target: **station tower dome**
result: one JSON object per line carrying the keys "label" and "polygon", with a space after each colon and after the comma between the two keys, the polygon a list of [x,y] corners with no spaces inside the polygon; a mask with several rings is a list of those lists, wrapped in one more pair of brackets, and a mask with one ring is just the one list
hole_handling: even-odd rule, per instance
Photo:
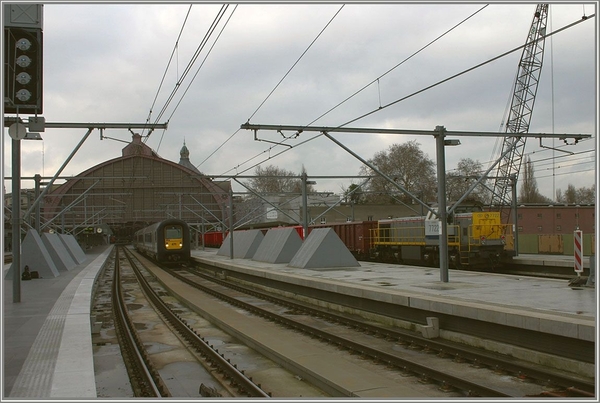
{"label": "station tower dome", "polygon": [[184,143],[180,151],[180,158],[179,165],[181,165],[195,172],[199,175],[204,175],[190,162],[189,157],[190,153],[188,148],[187,147],[184,138]]}

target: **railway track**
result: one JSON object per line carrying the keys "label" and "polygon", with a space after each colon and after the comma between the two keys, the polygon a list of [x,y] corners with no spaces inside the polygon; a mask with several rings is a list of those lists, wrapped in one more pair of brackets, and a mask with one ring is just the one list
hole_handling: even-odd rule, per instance
{"label": "railway track", "polygon": [[[259,291],[195,271],[171,273],[183,281],[243,309],[292,329],[303,332],[311,337],[336,345],[343,349],[368,358],[382,365],[391,366],[403,373],[410,373],[425,381],[438,384],[441,389],[457,391],[466,396],[501,397],[547,396],[553,394],[567,396],[594,396],[594,380],[582,381],[575,377],[498,355],[458,346],[450,343],[428,339],[354,319],[274,296],[267,291]],[[240,292],[260,299],[252,302],[239,296]],[[276,305],[270,309],[265,308],[264,300]],[[458,366],[455,370],[461,377],[451,373],[448,368]],[[398,346],[402,346],[402,354],[397,354]],[[287,314],[278,313],[284,307]],[[432,360],[431,356],[438,356],[438,360]],[[430,362],[429,366],[421,363]],[[476,368],[475,374],[471,368]]]}
{"label": "railway track", "polygon": [[[595,396],[593,382],[581,381],[575,378],[499,356],[437,340],[425,339],[410,332],[389,328],[337,313],[279,296],[267,289],[258,289],[247,284],[243,285],[237,279],[232,282],[219,277],[215,269],[169,269],[168,272],[181,280],[234,306],[236,310],[243,309],[257,316],[257,327],[260,320],[267,320],[295,332],[301,332],[309,337],[316,343],[324,343],[362,362],[366,359],[374,369],[394,373],[399,377],[411,379],[434,392],[450,397],[470,396],[487,397],[548,397],[552,396],[571,397],[586,397]],[[152,284],[146,286],[155,291],[161,301],[171,291],[159,288],[150,272],[143,269],[136,276],[138,281]],[[216,388],[201,383],[199,396],[212,397],[220,395]],[[120,257],[115,260],[131,271],[130,266],[142,265],[136,258],[131,260]],[[191,332],[201,345],[209,345],[189,325],[179,319],[187,331]],[[225,374],[222,378],[235,387],[238,381]],[[239,389],[233,396],[251,396],[247,390]],[[310,377],[298,372],[298,379],[305,383]],[[329,394],[333,396],[352,396],[340,391]],[[161,389],[147,386],[133,388],[137,390]],[[282,392],[286,386],[279,386],[279,396],[289,396]],[[131,283],[130,279],[125,278],[114,283]],[[173,322],[184,316],[176,313]],[[263,380],[263,384],[270,389],[270,383]],[[160,305],[159,301],[153,301],[151,306]],[[225,358],[218,350],[214,349],[221,358]],[[136,296],[135,305],[141,303]],[[229,360],[225,359],[229,366],[233,366]],[[142,372],[154,373],[151,369]],[[219,368],[216,373],[224,373]],[[131,296],[131,290],[125,293]],[[211,362],[208,367],[216,365]],[[200,356],[207,353],[196,353]],[[187,340],[186,336],[179,337]]]}
{"label": "railway track", "polygon": [[126,365],[134,394],[137,397],[170,397],[171,395],[156,367],[152,362],[128,312],[122,287],[120,249],[117,248],[115,257],[114,276],[112,283],[113,309],[113,314],[116,333]]}
{"label": "railway track", "polygon": [[[226,391],[233,397],[270,397],[270,393],[266,392],[234,364],[210,344],[210,342],[196,332],[176,313],[163,301],[159,294],[150,284],[142,272],[142,264],[125,248],[119,248],[117,253],[121,252],[125,255],[128,265],[132,270],[147,300],[154,308],[162,319],[185,344],[196,358],[202,362],[202,366],[208,369]],[[124,320],[131,323],[127,328],[129,332],[134,334],[133,339],[140,340],[134,343],[138,348],[139,354],[128,354],[131,343],[126,342],[122,348],[127,353],[123,354],[127,359],[131,383],[140,383],[141,387],[134,387],[137,396],[146,397],[170,397],[171,395],[144,347],[140,337],[136,333],[131,319]],[[215,387],[201,384],[199,390],[200,395],[211,397],[222,397]],[[126,316],[127,309],[122,298],[115,305],[120,312],[115,312],[115,317]],[[118,255],[114,282],[116,288],[123,281],[117,277],[120,264]],[[151,374],[151,377],[145,376],[138,382],[139,374]],[[114,295],[118,296],[123,293],[117,289]],[[154,381],[154,386],[145,386],[153,383],[150,378]]]}
{"label": "railway track", "polygon": [[[143,268],[140,272],[156,295],[167,304],[179,321],[187,325],[174,333],[154,311],[154,306],[142,292],[129,260],[121,253],[118,259],[114,252],[110,259],[117,261],[121,275],[116,282],[122,285],[125,306],[124,310],[130,314],[133,328],[137,329],[143,345],[147,349],[149,361],[157,364],[159,372],[173,397],[269,397],[272,392],[266,392],[253,377],[264,384],[269,381],[270,391],[272,386],[279,397],[310,396],[320,398],[329,396],[250,348],[208,322],[173,297],[151,274],[151,266]],[[121,354],[120,340],[115,336],[116,328],[113,307],[111,286],[114,278],[114,264],[109,264],[101,274],[95,294],[92,318],[98,328],[93,330],[94,356],[98,397],[115,398],[145,396],[135,379],[130,379],[125,367],[131,365],[126,353]],[[252,393],[239,388],[239,383],[234,377],[241,375],[263,391]],[[202,348],[210,348],[210,351],[184,353],[180,352],[195,342]],[[133,259],[134,266],[150,264],[142,257]],[[221,368],[219,361],[226,367],[233,367],[237,374],[231,374]],[[194,334],[191,342],[184,339],[185,332]],[[132,369],[132,373],[153,371],[145,369]],[[206,362],[199,365],[196,360]],[[151,397],[153,393],[144,393]],[[270,380],[277,380],[274,385]]]}

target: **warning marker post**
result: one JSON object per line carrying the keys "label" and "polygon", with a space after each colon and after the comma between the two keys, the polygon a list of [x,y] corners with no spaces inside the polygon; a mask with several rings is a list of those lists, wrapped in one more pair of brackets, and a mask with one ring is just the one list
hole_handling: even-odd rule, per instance
{"label": "warning marker post", "polygon": [[574,233],[574,270],[577,274],[579,276],[583,271],[582,245],[582,230],[575,230]]}

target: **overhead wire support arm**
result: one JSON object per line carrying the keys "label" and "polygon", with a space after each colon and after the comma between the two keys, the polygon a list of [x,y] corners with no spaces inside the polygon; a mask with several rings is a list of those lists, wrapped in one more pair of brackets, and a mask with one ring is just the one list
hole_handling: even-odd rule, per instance
{"label": "overhead wire support arm", "polygon": [[[290,148],[293,148],[293,146],[289,144],[284,144],[283,141],[279,142],[263,139],[258,138],[257,133],[258,130],[254,130],[254,140],[256,141],[269,143],[277,145],[286,146]],[[284,141],[290,138],[296,138],[294,137],[285,137],[281,131],[278,131],[282,136],[284,139]]]}
{"label": "overhead wire support arm", "polygon": [[[167,129],[169,123],[157,123],[153,124],[149,123],[83,123],[61,122],[45,122],[45,128],[75,129],[128,129],[126,130],[135,129]],[[9,127],[14,121],[14,119],[8,119],[4,118],[4,126]]]}
{"label": "overhead wire support arm", "polygon": [[[364,134],[392,134],[425,135],[435,136],[439,133],[435,130],[418,130],[363,128],[337,127],[279,125],[251,124],[246,122],[239,127],[242,129],[254,131],[255,139],[257,139],[257,130],[273,130],[279,132],[285,130],[303,132],[319,132],[328,138],[378,174],[432,213],[437,214],[431,207],[424,203],[411,193],[399,185],[373,165],[351,150],[329,134],[329,132],[361,133]],[[558,134],[536,133],[521,133],[520,137],[549,138],[555,138],[562,139],[571,138],[579,140],[586,138],[591,138],[591,134]],[[448,131],[444,130],[444,136],[470,136],[493,137],[505,136],[505,133],[488,132]],[[512,144],[509,148],[508,146],[503,153],[504,156],[510,153],[516,145]],[[499,161],[487,170],[490,171]]]}
{"label": "overhead wire support arm", "polygon": [[[385,134],[390,135],[394,134],[413,135],[423,135],[434,136],[438,133],[434,130],[391,129],[371,128],[345,127],[307,126],[281,125],[255,124],[245,123],[240,126],[241,129],[250,130],[256,134],[258,130],[288,131],[309,132],[328,132],[370,134]],[[521,133],[519,137],[538,138],[553,138],[562,140],[569,139],[579,140],[591,138],[591,134],[575,133]],[[446,130],[444,135],[455,137],[504,137],[505,133],[496,132],[468,131],[454,131]]]}

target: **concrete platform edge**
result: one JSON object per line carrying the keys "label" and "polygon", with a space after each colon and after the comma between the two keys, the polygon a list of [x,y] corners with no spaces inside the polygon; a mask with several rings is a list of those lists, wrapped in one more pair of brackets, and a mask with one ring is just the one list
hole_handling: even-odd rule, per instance
{"label": "concrete platform edge", "polygon": [[97,398],[93,360],[90,317],[94,284],[114,247],[110,246],[77,274],[60,295],[41,328],[31,348],[11,391],[10,397],[27,398],[76,398],[80,399]]}
{"label": "concrete platform edge", "polygon": [[197,256],[192,257],[200,262],[213,265],[220,268],[233,270],[266,278],[349,295],[402,305],[409,307],[485,321],[502,325],[511,326],[574,338],[587,341],[595,341],[595,318],[580,317],[565,313],[553,313],[533,308],[520,308],[455,299],[451,297],[442,297],[399,291],[390,292],[365,285],[357,285],[349,283],[343,284],[337,281],[321,278],[316,279],[289,273],[278,273],[274,271],[277,265],[273,265],[265,264],[260,269],[244,265],[244,261],[240,259],[234,259],[228,261]]}

